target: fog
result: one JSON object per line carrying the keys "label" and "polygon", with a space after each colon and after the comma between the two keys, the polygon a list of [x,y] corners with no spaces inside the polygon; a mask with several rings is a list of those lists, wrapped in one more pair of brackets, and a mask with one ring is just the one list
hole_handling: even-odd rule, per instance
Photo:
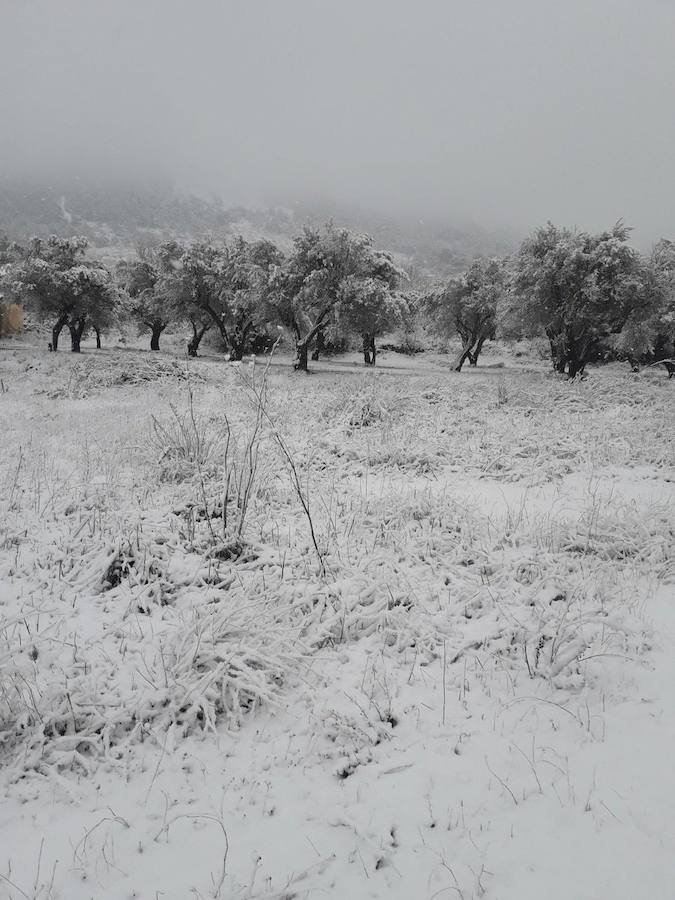
{"label": "fog", "polygon": [[139,0],[0,0],[0,152],[3,172],[134,176],[162,173],[188,189],[221,194],[227,203],[287,203],[310,196],[364,204],[389,213],[435,216],[527,229],[547,220],[590,228],[607,226],[620,217],[635,226],[638,243],[675,233],[675,180],[671,175],[675,145],[675,3],[670,0],[461,0]]}

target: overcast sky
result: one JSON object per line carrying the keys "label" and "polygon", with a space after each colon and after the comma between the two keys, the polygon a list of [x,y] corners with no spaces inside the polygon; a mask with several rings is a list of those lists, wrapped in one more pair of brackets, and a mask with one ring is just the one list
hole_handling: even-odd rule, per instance
{"label": "overcast sky", "polygon": [[546,220],[589,228],[605,227],[621,217],[634,226],[640,243],[661,235],[675,236],[675,0],[266,0],[0,0],[0,157],[3,171],[68,167],[81,172],[164,172],[185,186],[220,192],[227,202],[281,200],[321,195],[381,208],[528,229]]}

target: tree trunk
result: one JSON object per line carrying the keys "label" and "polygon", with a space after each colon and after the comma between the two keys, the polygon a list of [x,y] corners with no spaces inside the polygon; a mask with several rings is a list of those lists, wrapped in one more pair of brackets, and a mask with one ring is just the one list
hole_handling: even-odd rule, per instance
{"label": "tree trunk", "polygon": [[567,373],[569,378],[574,378],[583,375],[585,368],[586,360],[577,356],[576,354],[570,353],[568,358]]}
{"label": "tree trunk", "polygon": [[242,360],[247,348],[247,344],[248,336],[253,326],[253,322],[249,321],[242,326],[241,324],[236,326],[230,340],[231,345],[230,358],[233,362]]}
{"label": "tree trunk", "polygon": [[230,361],[241,361],[243,357],[244,353],[244,342],[240,341],[235,338],[231,338]]}
{"label": "tree trunk", "polygon": [[457,359],[455,367],[455,371],[460,372],[465,362],[470,356],[474,342],[472,339],[469,343],[465,343],[462,350],[459,355]]}
{"label": "tree trunk", "polygon": [[69,329],[71,337],[71,352],[77,353],[81,353],[81,341],[84,331],[86,323],[84,320],[77,320],[75,324],[69,324]]}
{"label": "tree trunk", "polygon": [[58,348],[58,343],[60,334],[65,326],[67,322],[67,316],[61,316],[55,324],[52,329],[52,350],[57,352]]}
{"label": "tree trunk", "polygon": [[478,341],[474,349],[469,354],[468,358],[470,366],[475,367],[477,363],[478,358],[482,350],[483,345],[487,337],[481,337]]}
{"label": "tree trunk", "polygon": [[325,350],[325,340],[323,330],[320,330],[317,334],[316,339],[315,348],[312,354],[311,359],[314,361],[318,361],[320,357],[320,353]]}
{"label": "tree trunk", "polygon": [[364,359],[364,365],[371,365],[370,344],[370,337],[368,333],[364,333],[362,336],[362,347]]}
{"label": "tree trunk", "polygon": [[226,326],[222,316],[208,303],[198,303],[197,305],[199,309],[209,315],[219,332],[226,352],[230,350],[231,346],[231,340]]}
{"label": "tree trunk", "polygon": [[100,330],[97,326],[93,326],[94,331],[96,336],[96,349],[101,349],[101,334]]}
{"label": "tree trunk", "polygon": [[557,332],[552,328],[547,328],[546,333],[549,340],[552,364],[555,371],[564,375],[567,362],[567,353],[565,347],[565,341],[563,332]]}
{"label": "tree trunk", "polygon": [[308,372],[308,345],[307,341],[302,341],[296,344],[296,360],[294,364],[295,371],[296,370]]}
{"label": "tree trunk", "polygon": [[302,338],[296,325],[296,360],[294,364],[294,370],[308,371],[308,348],[314,338],[326,325],[324,321],[330,309],[324,309],[320,314],[316,322],[309,332]]}
{"label": "tree trunk", "polygon": [[197,357],[198,353],[197,352],[201,341],[209,326],[204,324],[201,329],[197,329],[196,325],[192,322],[193,332],[193,337],[189,340],[187,348],[189,357]]}
{"label": "tree trunk", "polygon": [[364,359],[364,363],[367,365],[375,365],[376,355],[375,340],[373,335],[369,333],[364,333],[362,337],[362,343]]}
{"label": "tree trunk", "polygon": [[560,374],[564,374],[565,372],[568,361],[568,354],[564,348],[560,338],[550,342],[551,344],[552,361],[554,370]]}
{"label": "tree trunk", "polygon": [[572,378],[583,375],[587,363],[592,353],[592,344],[591,340],[584,336],[576,337],[573,334],[568,336],[566,344],[566,355],[568,366],[568,376]]}
{"label": "tree trunk", "polygon": [[160,345],[159,340],[165,326],[152,325],[150,349],[153,351],[160,351]]}

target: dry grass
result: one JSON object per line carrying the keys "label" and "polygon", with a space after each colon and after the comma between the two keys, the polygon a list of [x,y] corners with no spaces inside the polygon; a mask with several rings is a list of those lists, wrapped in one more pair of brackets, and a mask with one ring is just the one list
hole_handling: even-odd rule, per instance
{"label": "dry grass", "polygon": [[[675,445],[664,383],[603,372],[577,385],[526,371],[459,375],[404,372],[326,374],[302,380],[274,366],[257,407],[236,368],[202,363],[198,378],[185,383],[178,364],[145,356],[108,358],[99,370],[94,356],[76,367],[26,352],[14,354],[0,408],[0,425],[10,437],[3,447],[2,576],[8,586],[0,607],[0,729],[7,752],[23,767],[78,767],[88,772],[100,757],[118,755],[151,728],[177,726],[183,734],[236,722],[245,711],[275,701],[298,678],[316,648],[377,636],[393,655],[414,651],[430,665],[444,648],[456,666],[467,652],[520,677],[580,691],[590,668],[606,655],[639,653],[643,630],[629,591],[643,575],[672,581],[675,538],[672,504],[635,505],[595,491],[552,511],[549,501],[575,475],[607,482],[616,467],[648,467],[653,479],[675,463]],[[492,501],[507,490],[500,514],[489,511]],[[42,395],[47,377],[52,405],[48,414]]]}

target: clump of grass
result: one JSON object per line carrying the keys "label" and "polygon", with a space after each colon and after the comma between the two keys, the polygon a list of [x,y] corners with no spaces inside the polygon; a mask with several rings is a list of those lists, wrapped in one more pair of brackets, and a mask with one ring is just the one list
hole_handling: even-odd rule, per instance
{"label": "clump of grass", "polygon": [[210,554],[223,559],[239,558],[245,548],[244,529],[250,504],[257,492],[260,473],[260,454],[263,441],[265,411],[262,406],[255,409],[253,422],[237,440],[226,413],[217,421],[204,418],[196,412],[192,387],[188,384],[188,407],[183,413],[170,404],[170,416],[162,421],[153,415],[150,445],[159,455],[160,480],[191,482],[194,486],[194,495],[175,511],[184,518],[190,542],[195,543],[198,523],[205,523]]}
{"label": "clump of grass", "polygon": [[[45,656],[32,640],[22,641],[12,630],[11,644],[5,641],[0,649],[0,749],[25,748],[14,757],[18,772],[68,770],[91,774],[100,758],[116,759],[128,747],[144,740],[150,728],[166,729],[174,725],[182,736],[213,729],[223,720],[235,728],[243,715],[263,704],[273,704],[303,654],[298,625],[293,624],[293,605],[279,603],[275,597],[254,604],[244,591],[238,591],[225,602],[225,593],[212,588],[211,602],[170,605],[155,619],[150,609],[137,626],[138,636],[127,633],[125,643],[143,662],[143,678],[130,685],[118,673],[124,656],[118,658],[119,666],[110,666],[112,647],[109,643],[103,660],[87,646],[77,649],[87,661],[86,675],[53,648]],[[5,632],[16,623],[3,623]],[[54,663],[62,677],[54,677]]]}
{"label": "clump of grass", "polygon": [[183,481],[192,476],[199,468],[204,469],[215,459],[216,451],[228,436],[229,428],[225,428],[225,435],[209,421],[195,414],[191,400],[190,408],[182,413],[173,403],[169,407],[169,414],[163,418],[151,415],[152,428],[149,440],[150,449],[157,454],[160,481]]}
{"label": "clump of grass", "polygon": [[321,413],[322,418],[327,421],[336,422],[358,428],[387,424],[391,421],[395,414],[402,411],[406,398],[384,391],[381,387],[378,379],[366,377],[353,384],[338,396],[330,400]]}
{"label": "clump of grass", "polygon": [[64,397],[82,399],[96,394],[103,390],[121,385],[143,385],[163,379],[182,381],[201,379],[200,375],[188,370],[185,365],[177,360],[158,358],[128,358],[106,357],[102,358],[98,356],[77,361],[72,367],[66,384],[48,391],[48,395],[53,399]]}
{"label": "clump of grass", "polygon": [[14,736],[38,718],[37,704],[40,698],[35,679],[36,663],[40,655],[38,641],[31,629],[29,616],[16,616],[18,617],[0,619],[0,749],[3,745],[11,744]]}
{"label": "clump of grass", "polygon": [[497,405],[501,407],[507,404],[509,399],[509,394],[507,385],[506,381],[503,377],[498,380],[497,385]]}

